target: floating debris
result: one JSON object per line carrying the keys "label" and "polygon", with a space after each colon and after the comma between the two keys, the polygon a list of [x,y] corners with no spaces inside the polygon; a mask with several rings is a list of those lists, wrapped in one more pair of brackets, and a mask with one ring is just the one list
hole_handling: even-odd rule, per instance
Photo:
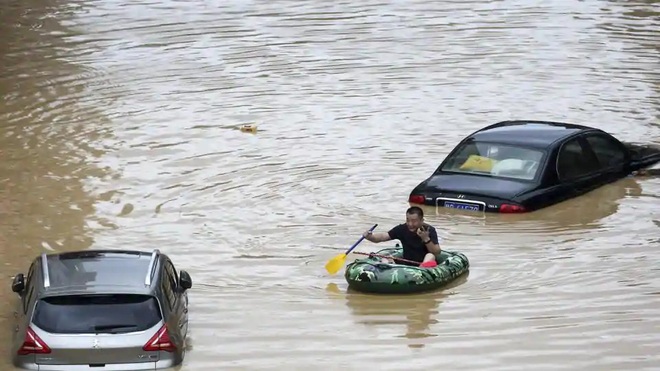
{"label": "floating debris", "polygon": [[253,124],[245,124],[241,126],[240,126],[239,130],[242,132],[251,133],[256,133],[257,131],[257,126]]}

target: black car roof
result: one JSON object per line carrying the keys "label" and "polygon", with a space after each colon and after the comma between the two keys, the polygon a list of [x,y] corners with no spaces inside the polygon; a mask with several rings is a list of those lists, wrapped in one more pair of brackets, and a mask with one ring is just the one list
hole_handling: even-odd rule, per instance
{"label": "black car roof", "polygon": [[502,121],[478,130],[468,137],[478,141],[483,141],[494,142],[503,144],[518,145],[543,149],[547,148],[557,141],[581,132],[595,130],[599,130],[587,126],[557,122],[544,121],[518,120],[516,121]]}

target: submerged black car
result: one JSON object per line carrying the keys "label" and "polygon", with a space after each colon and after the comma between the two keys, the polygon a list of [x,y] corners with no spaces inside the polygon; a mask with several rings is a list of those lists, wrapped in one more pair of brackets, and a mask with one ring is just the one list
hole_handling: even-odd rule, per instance
{"label": "submerged black car", "polygon": [[545,121],[503,121],[480,129],[462,140],[449,154],[432,175],[414,188],[409,197],[410,203],[486,212],[515,213],[533,211],[581,195],[606,184],[625,177],[634,172],[660,162],[660,148],[626,143],[621,142],[608,133],[598,129],[580,125]]}

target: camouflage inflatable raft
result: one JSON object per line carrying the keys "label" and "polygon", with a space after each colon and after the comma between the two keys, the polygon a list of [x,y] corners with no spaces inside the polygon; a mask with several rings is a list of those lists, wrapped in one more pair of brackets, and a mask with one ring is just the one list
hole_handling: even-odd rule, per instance
{"label": "camouflage inflatable raft", "polygon": [[[461,253],[443,250],[436,260],[438,265],[432,268],[422,268],[399,264],[385,264],[380,262],[382,258],[369,256],[362,259],[358,259],[347,265],[344,276],[350,288],[363,292],[396,294],[413,293],[437,289],[455,280],[469,270],[469,262],[466,256]],[[403,249],[398,245],[393,248],[388,248],[380,250],[374,254],[398,257],[403,257]]]}

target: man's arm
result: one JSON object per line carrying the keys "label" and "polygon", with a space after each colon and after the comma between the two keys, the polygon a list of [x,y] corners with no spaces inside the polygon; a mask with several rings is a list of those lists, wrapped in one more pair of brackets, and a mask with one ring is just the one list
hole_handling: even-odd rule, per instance
{"label": "man's arm", "polygon": [[435,228],[428,228],[431,229],[427,232],[425,231],[421,233],[420,232],[420,236],[424,245],[429,252],[436,255],[441,253],[441,249],[439,245],[438,237],[437,232]]}
{"label": "man's arm", "polygon": [[367,240],[376,243],[388,241],[392,239],[390,236],[391,235],[387,232],[378,232],[374,233],[370,231],[366,231],[363,235]]}
{"label": "man's arm", "polygon": [[441,249],[439,245],[439,243],[434,242],[431,240],[426,244],[425,245],[426,247],[429,252],[434,254],[436,255],[441,253]]}

